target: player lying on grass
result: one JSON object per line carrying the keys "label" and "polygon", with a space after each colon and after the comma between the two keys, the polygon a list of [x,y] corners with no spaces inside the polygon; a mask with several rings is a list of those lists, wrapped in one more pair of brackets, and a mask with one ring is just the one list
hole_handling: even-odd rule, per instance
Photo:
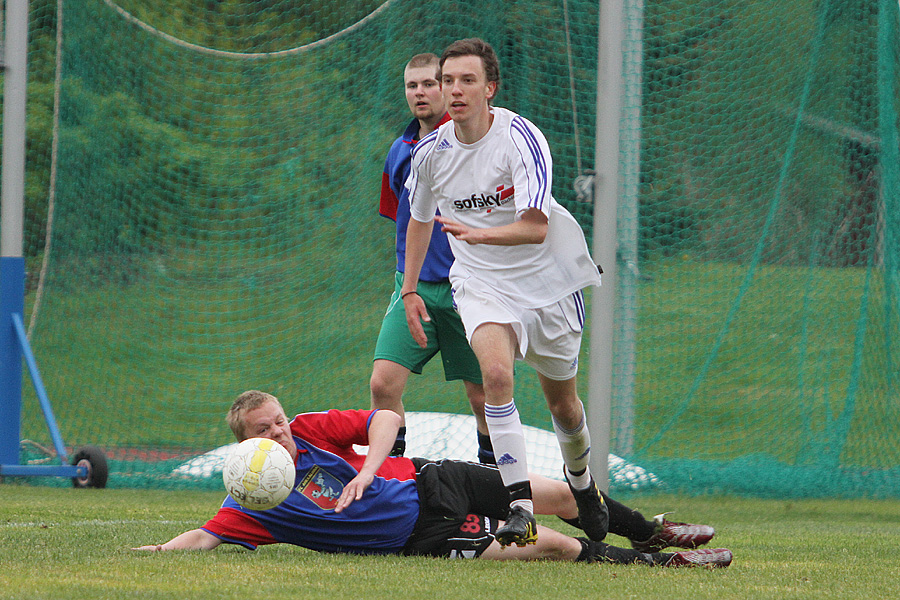
{"label": "player lying on grass", "polygon": [[[253,436],[272,439],[286,448],[296,462],[296,485],[284,503],[265,511],[246,510],[228,496],[216,515],[201,527],[181,534],[163,544],[142,546],[136,550],[155,551],[181,549],[210,550],[225,542],[255,549],[259,544],[288,543],[318,551],[365,554],[399,554],[457,558],[514,559],[543,559],[669,566],[729,566],[733,556],[728,549],[703,549],[662,553],[665,547],[695,548],[706,543],[715,535],[712,527],[669,522],[662,515],[651,520],[606,496],[610,512],[610,532],[631,539],[632,549],[621,548],[583,538],[574,538],[542,526],[536,545],[501,547],[493,536],[509,510],[509,496],[496,467],[455,460],[434,461],[388,456],[396,438],[401,417],[389,410],[350,410],[300,414],[290,421],[276,397],[263,392],[247,391],[236,399],[226,417],[239,442]],[[532,480],[536,512],[555,515],[577,526],[577,507],[567,483],[533,475]],[[369,446],[366,456],[356,453],[353,445]]]}

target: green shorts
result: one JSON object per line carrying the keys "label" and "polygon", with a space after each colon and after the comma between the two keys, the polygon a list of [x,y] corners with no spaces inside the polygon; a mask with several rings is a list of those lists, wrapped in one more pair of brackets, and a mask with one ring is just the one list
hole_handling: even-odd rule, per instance
{"label": "green shorts", "polygon": [[480,368],[466,337],[462,322],[453,305],[450,282],[437,283],[419,282],[417,291],[424,302],[431,319],[430,323],[422,323],[429,343],[423,350],[415,341],[409,331],[404,305],[399,296],[404,274],[397,272],[395,278],[395,289],[383,321],[376,345],[374,359],[388,360],[405,367],[414,373],[421,374],[425,365],[440,351],[446,381],[462,380],[474,383],[482,383]]}

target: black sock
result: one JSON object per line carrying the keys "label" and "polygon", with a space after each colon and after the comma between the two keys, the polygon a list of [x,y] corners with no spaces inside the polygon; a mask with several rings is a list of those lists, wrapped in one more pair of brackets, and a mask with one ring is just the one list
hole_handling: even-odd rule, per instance
{"label": "black sock", "polygon": [[657,552],[647,555],[652,558],[654,566],[665,566],[668,562],[674,555],[673,553]]}
{"label": "black sock", "polygon": [[644,541],[650,538],[656,531],[656,524],[645,519],[639,511],[633,510],[613,499],[601,491],[605,503],[609,511],[609,532],[636,541]]}
{"label": "black sock", "polygon": [[532,500],[532,490],[530,481],[521,481],[505,487],[509,490],[510,502],[517,500]]}
{"label": "black sock", "polygon": [[[609,512],[609,532],[636,541],[647,541],[656,531],[656,524],[651,521],[647,521],[640,512],[629,508],[600,491]],[[577,517],[569,519],[560,517],[560,519],[572,526],[581,529],[579,521]]]}
{"label": "black sock", "polygon": [[593,562],[593,554],[591,548],[591,541],[585,538],[575,538],[582,544],[582,549],[579,555],[575,560],[575,562]]}
{"label": "black sock", "polygon": [[658,564],[653,555],[642,553],[636,550],[616,547],[600,542],[591,541],[585,538],[576,538],[582,543],[582,550],[576,561],[581,562],[603,562],[615,564],[631,564],[640,563],[650,565]]}
{"label": "black sock", "polygon": [[392,456],[403,456],[405,452],[406,446],[405,436],[406,432],[406,427],[404,426],[399,428],[397,436],[393,447],[389,455]]}
{"label": "black sock", "polygon": [[477,432],[478,447],[479,446],[477,455],[480,463],[485,464],[496,464],[496,462],[490,437],[488,434],[484,434],[480,432]]}

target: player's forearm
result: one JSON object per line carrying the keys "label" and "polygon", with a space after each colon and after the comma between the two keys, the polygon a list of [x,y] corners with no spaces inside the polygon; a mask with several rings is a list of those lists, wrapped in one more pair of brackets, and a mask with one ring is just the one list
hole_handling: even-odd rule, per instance
{"label": "player's forearm", "polygon": [[436,220],[440,222],[443,231],[461,241],[471,244],[499,245],[506,246],[544,243],[548,230],[548,221],[546,215],[538,209],[530,208],[525,211],[518,220],[506,225],[484,228],[472,227],[445,217],[437,217]]}
{"label": "player's forearm", "polygon": [[373,474],[378,470],[388,456],[394,444],[401,422],[400,416],[391,410],[384,409],[376,411],[370,421],[368,429],[369,446],[365,461],[359,473],[367,472]]}
{"label": "player's forearm", "polygon": [[485,238],[481,243],[497,245],[541,244],[546,238],[548,227],[548,221],[546,215],[538,209],[530,208],[523,213],[519,219],[510,224],[482,230]]}
{"label": "player's forearm", "polygon": [[421,270],[430,242],[434,220],[424,223],[411,218],[407,228],[404,273],[404,282],[400,293],[412,292],[416,290]]}
{"label": "player's forearm", "polygon": [[508,246],[528,244],[540,244],[545,240],[547,231],[547,224],[526,223],[522,220],[511,224],[479,230],[480,235],[477,243],[492,245]]}

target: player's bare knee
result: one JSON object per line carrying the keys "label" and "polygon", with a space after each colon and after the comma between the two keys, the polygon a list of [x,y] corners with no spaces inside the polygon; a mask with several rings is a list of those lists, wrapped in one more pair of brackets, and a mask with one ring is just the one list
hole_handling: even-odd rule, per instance
{"label": "player's bare knee", "polygon": [[397,411],[398,409],[402,410],[402,388],[398,390],[396,385],[375,373],[373,373],[370,382],[371,399],[373,408],[391,409]]}
{"label": "player's bare knee", "polygon": [[486,397],[507,396],[511,397],[514,384],[513,374],[512,370],[501,364],[496,363],[491,365],[482,365],[483,386]]}
{"label": "player's bare knee", "polygon": [[584,415],[583,406],[577,394],[546,395],[546,400],[550,411],[556,421],[565,427],[576,427],[581,421]]}

